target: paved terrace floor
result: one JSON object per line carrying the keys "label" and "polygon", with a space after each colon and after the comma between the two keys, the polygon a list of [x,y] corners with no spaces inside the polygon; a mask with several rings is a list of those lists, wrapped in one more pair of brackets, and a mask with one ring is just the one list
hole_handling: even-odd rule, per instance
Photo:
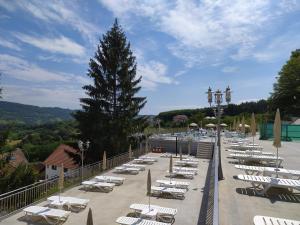
{"label": "paved terrace floor", "polygon": [[[169,163],[169,159],[160,157],[160,154],[151,153],[148,155],[159,157],[157,162],[152,165],[148,165],[145,171],[141,171],[138,175],[132,175],[116,174],[109,170],[105,175],[109,175],[125,177],[126,179],[123,185],[115,187],[113,191],[109,193],[95,192],[89,192],[80,190],[80,186],[75,187],[65,191],[62,195],[90,199],[88,206],[86,209],[78,213],[72,213],[64,224],[67,225],[81,225],[86,224],[87,215],[89,206],[92,209],[94,224],[101,225],[115,224],[116,219],[120,216],[124,216],[133,211],[129,209],[130,204],[135,203],[148,203],[148,198],[146,195],[146,191],[147,169],[151,169],[152,183],[154,184],[156,179],[164,179],[168,169]],[[202,191],[205,184],[205,180],[209,162],[208,160],[199,159],[198,173],[193,180],[183,179],[173,179],[176,180],[182,180],[192,182],[184,200],[167,199],[151,197],[151,204],[159,205],[166,207],[177,208],[178,212],[175,218],[175,225],[194,225],[198,223],[200,209],[202,198]],[[7,225],[42,224],[40,223],[32,223],[24,220],[24,212],[19,212],[11,216],[0,222],[0,224]],[[46,206],[47,202],[44,201],[37,205]]]}
{"label": "paved terrace floor", "polygon": [[[300,220],[300,192],[296,191],[292,194],[279,192],[279,195],[274,195],[275,190],[268,194],[271,196],[263,196],[261,197],[255,194],[251,188],[251,183],[240,181],[233,178],[234,175],[240,174],[244,174],[244,171],[235,169],[233,162],[237,160],[228,157],[230,152],[224,150],[229,146],[223,143],[222,150],[222,161],[223,171],[225,179],[219,183],[220,185],[220,200],[219,198],[220,206],[220,225],[248,225],[253,224],[253,217],[256,215],[260,215],[278,217],[297,220]],[[279,148],[279,155],[285,159],[282,164],[283,168],[300,170],[300,143],[292,142],[282,142],[282,148]],[[276,149],[272,145],[272,141],[261,141],[256,138],[255,142],[258,143],[264,147],[264,151],[272,152],[276,153]]]}

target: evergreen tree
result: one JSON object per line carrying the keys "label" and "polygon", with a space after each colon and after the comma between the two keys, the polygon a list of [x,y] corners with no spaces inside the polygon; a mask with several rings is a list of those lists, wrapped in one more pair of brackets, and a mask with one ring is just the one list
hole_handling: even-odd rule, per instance
{"label": "evergreen tree", "polygon": [[136,96],[141,88],[139,85],[141,78],[136,76],[136,64],[135,59],[126,38],[125,34],[116,19],[112,28],[101,39],[96,52],[94,58],[90,59],[88,76],[93,79],[93,85],[87,85],[83,87],[88,97],[80,99],[82,106],[82,110],[75,113],[75,118],[78,122],[82,140],[91,140],[91,145],[87,154],[87,160],[99,160],[100,156],[104,150],[111,156],[128,150],[128,136],[135,132],[141,131],[144,127],[145,119],[138,116],[139,111],[143,108],[146,103],[146,98]]}
{"label": "evergreen tree", "polygon": [[281,113],[286,116],[300,116],[300,49],[293,51],[290,58],[285,65],[284,65],[279,73],[278,81],[273,85],[273,92],[270,98],[271,105],[273,112],[276,108],[280,108]]}

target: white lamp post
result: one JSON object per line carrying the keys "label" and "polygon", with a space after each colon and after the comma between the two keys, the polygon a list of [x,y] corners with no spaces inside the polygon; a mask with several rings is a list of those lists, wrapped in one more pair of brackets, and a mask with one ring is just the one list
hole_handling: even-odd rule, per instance
{"label": "white lamp post", "polygon": [[[211,107],[213,99],[213,94],[215,99],[216,108],[213,109],[214,113],[217,118],[217,132],[218,140],[217,144],[219,149],[219,166],[218,170],[219,170],[218,176],[219,180],[224,179],[222,170],[221,161],[221,150],[220,131],[221,130],[220,128],[221,114],[223,113],[223,109],[221,109],[221,105],[223,101],[223,95],[222,91],[218,89],[217,91],[213,92],[212,93],[212,89],[209,87],[207,94],[208,94],[208,102],[210,105]],[[231,91],[229,87],[230,86],[228,86],[225,91],[225,100],[228,105],[231,100]]]}

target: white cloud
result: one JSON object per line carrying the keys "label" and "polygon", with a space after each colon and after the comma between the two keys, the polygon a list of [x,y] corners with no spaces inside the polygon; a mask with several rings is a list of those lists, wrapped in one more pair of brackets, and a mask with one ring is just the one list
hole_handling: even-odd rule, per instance
{"label": "white cloud", "polygon": [[168,46],[172,54],[185,61],[187,67],[198,66],[202,64],[216,64],[223,60],[229,56],[235,60],[242,60],[246,58],[253,57],[253,53],[259,42],[269,35],[269,31],[272,31],[272,24],[284,14],[300,9],[300,3],[296,1],[266,1],[256,0],[252,1],[234,0],[221,1],[209,0],[200,1],[192,0],[159,1],[160,5],[155,1],[99,0],[106,8],[110,10],[117,16],[128,20],[131,16],[135,22],[137,20],[132,16],[138,16],[147,18],[151,21],[155,28],[169,35],[174,38],[175,42]]}
{"label": "white cloud", "polygon": [[157,86],[159,84],[176,84],[176,83],[171,77],[167,76],[167,66],[159,62],[155,61],[151,61],[148,63],[143,63],[138,65],[138,67],[137,72],[138,76],[142,76],[142,83],[141,81],[142,86],[149,90],[154,90]]}
{"label": "white cloud", "polygon": [[238,68],[233,66],[226,66],[222,68],[222,72],[227,73],[233,73],[238,71]]}
{"label": "white cloud", "polygon": [[16,85],[4,85],[3,90],[3,98],[7,101],[17,102],[20,103],[40,106],[69,108],[74,109],[79,109],[79,98],[82,98],[84,95],[84,91],[79,87],[70,86],[62,85],[53,87],[33,86],[26,86],[20,85],[22,86]]}
{"label": "white cloud", "polygon": [[[272,62],[281,59],[288,59],[290,55],[291,51],[293,51],[299,48],[300,38],[300,34],[295,33],[295,31],[292,32],[292,31],[277,37],[272,40],[264,49],[258,50],[253,53],[253,57],[259,61],[264,62]],[[300,24],[299,23],[298,30],[300,26]]]}
{"label": "white cloud", "polygon": [[0,37],[0,45],[4,47],[19,51],[21,50],[19,46],[15,43],[8,41]]}
{"label": "white cloud", "polygon": [[50,71],[39,66],[35,64],[29,62],[21,58],[5,54],[0,54],[0,70],[4,75],[12,77],[16,79],[21,80],[33,82],[41,82],[43,83],[51,81],[58,82],[75,82],[83,84],[86,84],[86,80],[84,80],[80,77],[73,74],[65,73],[54,71]]}
{"label": "white cloud", "polygon": [[16,33],[15,36],[16,37],[21,41],[28,44],[32,45],[43,50],[48,51],[53,53],[57,53],[74,56],[83,56],[85,53],[85,48],[81,45],[68,38],[64,36],[56,37],[58,38],[39,37],[27,35],[26,34]]}
{"label": "white cloud", "polygon": [[98,26],[86,20],[82,13],[85,11],[74,1],[66,2],[68,1],[41,1],[37,0],[25,1],[11,0],[9,1],[0,1],[0,5],[7,10],[10,11],[22,10],[30,14],[35,17],[48,23],[58,23],[66,25],[79,32],[84,38],[89,40],[93,45],[97,39],[97,35],[100,31]]}

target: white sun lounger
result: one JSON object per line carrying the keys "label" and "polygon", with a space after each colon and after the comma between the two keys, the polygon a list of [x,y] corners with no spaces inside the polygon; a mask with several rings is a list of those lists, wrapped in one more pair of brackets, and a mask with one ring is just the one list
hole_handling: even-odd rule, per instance
{"label": "white sun lounger", "polygon": [[145,165],[132,164],[129,163],[121,165],[128,168],[136,168],[140,170],[140,171],[144,171],[146,167]]}
{"label": "white sun lounger", "polygon": [[276,171],[276,168],[272,167],[263,167],[257,166],[239,165],[235,165],[235,168],[239,169],[244,170],[247,175],[256,175],[271,176],[275,174],[279,174],[277,175],[284,177],[282,178],[296,179],[300,179],[300,170],[291,170],[280,168]]}
{"label": "white sun lounger", "polygon": [[54,209],[46,207],[36,206],[30,206],[22,210],[25,214],[25,216],[31,219],[38,218],[43,219],[49,224],[57,224],[66,221],[71,212],[69,211],[62,210],[58,209]]}
{"label": "white sun lounger", "polygon": [[[156,216],[159,221],[164,222],[170,223],[174,223],[175,219],[175,215],[177,214],[177,209],[164,207],[159,206],[155,205],[150,205],[150,210],[154,209],[155,210],[157,211],[157,215]],[[143,211],[145,211],[149,210],[149,205],[145,204],[137,204],[135,203],[130,205],[130,209],[132,209],[139,214],[140,213]]]}
{"label": "white sun lounger", "polygon": [[158,186],[168,187],[175,188],[179,188],[188,189],[188,188],[190,184],[189,182],[176,181],[172,180],[171,181],[169,180],[156,180],[156,182],[160,185]]}
{"label": "white sun lounger", "polygon": [[187,161],[177,160],[179,161],[175,161],[176,165],[183,166],[198,167],[198,163],[196,162]]}
{"label": "white sun lounger", "polygon": [[[180,157],[178,153],[177,157],[176,154],[169,153],[165,153],[160,156],[161,157],[166,158],[170,158],[172,155],[172,158],[179,158]],[[187,158],[188,156],[187,155],[183,155],[182,158]]]}
{"label": "white sun lounger", "polygon": [[87,181],[84,181],[83,183],[82,181],[83,188],[87,190],[98,190],[103,192],[107,192],[112,191],[115,185],[116,184],[104,182]]}
{"label": "white sun lounger", "polygon": [[199,160],[198,159],[192,158],[183,158],[182,161],[195,162],[197,162],[198,164]]}
{"label": "white sun lounger", "polygon": [[135,159],[134,158],[133,163],[142,164],[152,164],[156,161],[152,159],[145,159],[137,158],[139,159]]}
{"label": "white sun lounger", "polygon": [[244,145],[234,144],[229,146],[228,147],[228,148],[236,150],[262,150],[263,148],[264,147],[253,145]]}
{"label": "white sun lounger", "polygon": [[[240,164],[244,164],[246,162],[253,161],[251,162],[256,162],[265,163],[271,165],[276,165],[277,157],[275,156],[258,155],[240,154],[230,154],[230,156],[238,160]],[[283,158],[279,157],[278,158],[278,163],[279,161],[278,167],[280,167],[283,160]]]}
{"label": "white sun lounger", "polygon": [[151,186],[151,194],[154,196],[161,196],[168,195],[174,198],[183,199],[185,198],[186,189],[172,188],[157,186]]}
{"label": "white sun lounger", "polygon": [[139,173],[140,169],[136,168],[132,168],[121,166],[117,167],[115,167],[115,172],[118,173],[134,174],[135,175]]}
{"label": "white sun lounger", "polygon": [[281,218],[277,218],[273,217],[263,216],[258,215],[253,218],[254,225],[300,225],[300,221],[293,220]]}
{"label": "white sun lounger", "polygon": [[125,179],[126,178],[121,177],[111,176],[96,176],[95,179],[100,182],[111,183],[115,183],[113,184],[119,185],[123,184],[123,183]]}
{"label": "white sun lounger", "polygon": [[193,172],[196,176],[198,172],[198,169],[194,168],[182,167],[178,167],[177,166],[173,167],[173,170],[176,171]]}
{"label": "white sun lounger", "polygon": [[126,217],[122,216],[122,217],[117,218],[116,223],[123,225],[171,225],[171,223],[167,223],[159,222],[151,220],[147,220],[139,218],[130,217]]}
{"label": "white sun lounger", "polygon": [[89,201],[89,199],[83,199],[74,197],[56,196],[50,196],[52,197],[48,197],[47,200],[49,202],[49,206],[51,206],[57,208],[63,207],[67,207],[67,209],[73,211],[77,211],[85,208],[87,205]]}
{"label": "white sun lounger", "polygon": [[157,157],[145,156],[140,156],[139,159],[153,160],[156,162],[158,161],[158,158]]}
{"label": "white sun lounger", "polygon": [[189,179],[193,179],[195,174],[194,172],[184,171],[180,171],[176,170],[174,171],[171,173],[170,174],[168,170],[167,173],[166,177],[181,177]]}
{"label": "white sun lounger", "polygon": [[275,156],[275,153],[269,152],[265,152],[258,150],[247,150],[243,151],[239,150],[228,150],[228,152],[236,154],[242,154],[257,155],[264,155]]}
{"label": "white sun lounger", "polygon": [[262,176],[244,175],[241,174],[237,176],[238,179],[243,181],[250,182],[252,185],[257,194],[261,194],[262,195],[266,193],[271,187],[276,187],[289,189],[294,190],[292,189],[300,190],[300,181],[298,180],[289,179],[275,178],[266,176]]}

